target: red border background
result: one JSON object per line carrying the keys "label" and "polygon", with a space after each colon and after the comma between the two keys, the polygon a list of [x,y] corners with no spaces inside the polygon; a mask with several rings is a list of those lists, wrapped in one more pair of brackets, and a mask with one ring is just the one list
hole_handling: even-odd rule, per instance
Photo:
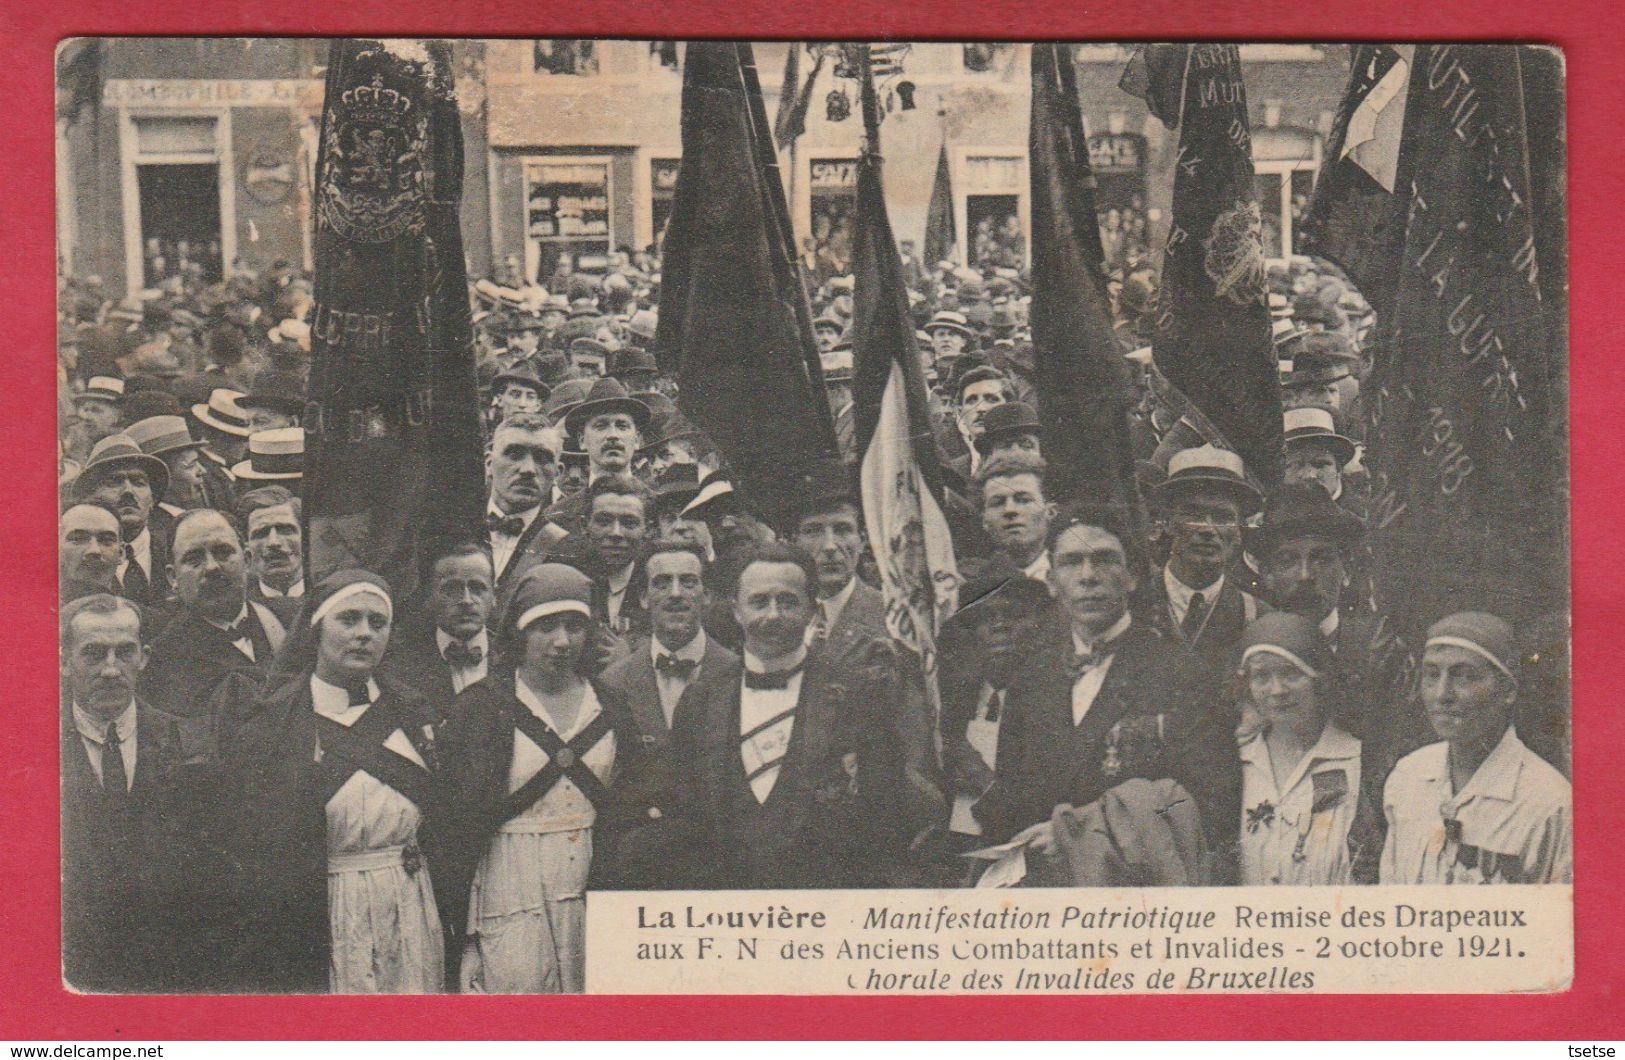
{"label": "red border background", "polygon": [[[1035,5],[1007,0],[826,0],[791,4],[748,0],[622,0],[565,5],[479,4],[473,12],[430,0],[339,0],[325,4],[216,0],[182,9],[161,0],[10,1],[0,15],[6,218],[0,233],[9,267],[0,270],[0,342],[14,361],[0,389],[0,450],[22,455],[8,462],[11,504],[0,510],[0,598],[6,609],[0,671],[9,675],[0,758],[0,1038],[48,1040],[264,1038],[805,1037],[1502,1038],[1625,1039],[1625,920],[1618,897],[1625,851],[1617,836],[1622,820],[1625,675],[1612,649],[1625,626],[1621,575],[1625,506],[1612,487],[1622,436],[1614,411],[1625,402],[1625,370],[1620,361],[1624,300],[1609,295],[1619,263],[1625,100],[1617,74],[1625,43],[1615,3],[1512,0],[1254,0],[1233,4],[1199,2]],[[1577,872],[1576,979],[1570,993],[1541,996],[1302,996],[999,998],[455,998],[102,998],[67,995],[59,985],[54,522],[54,379],[47,355],[54,338],[53,52],[59,38],[82,34],[337,35],[379,33],[391,36],[668,36],[1147,39],[1194,37],[1307,40],[1501,38],[1553,42],[1566,50],[1570,85],[1572,341]]]}

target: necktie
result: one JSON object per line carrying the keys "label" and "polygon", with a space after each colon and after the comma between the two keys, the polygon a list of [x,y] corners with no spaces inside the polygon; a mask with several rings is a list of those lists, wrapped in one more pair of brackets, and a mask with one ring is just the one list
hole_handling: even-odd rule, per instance
{"label": "necktie", "polygon": [[111,809],[121,811],[128,806],[128,776],[121,751],[120,737],[115,723],[109,723],[103,734],[101,758],[102,785],[104,794]]}
{"label": "necktie", "polygon": [[698,660],[682,659],[667,653],[659,653],[654,662],[656,672],[662,674],[686,681],[692,677],[698,665]]}
{"label": "necktie", "polygon": [[749,670],[744,670],[744,683],[746,688],[754,690],[782,690],[787,688],[791,678],[802,670],[805,662],[787,670],[761,673]]}
{"label": "necktie", "polygon": [[1197,592],[1191,596],[1181,628],[1183,636],[1186,641],[1193,641],[1201,631],[1206,617],[1206,603],[1203,593]]}
{"label": "necktie", "polygon": [[995,724],[1001,716],[1006,693],[1004,689],[995,689],[990,696],[985,709],[985,721]]}
{"label": "necktie", "polygon": [[478,666],[483,659],[484,653],[482,647],[457,640],[452,640],[447,645],[444,651],[444,657],[451,666],[460,669],[469,669]]}
{"label": "necktie", "polygon": [[827,606],[824,601],[819,601],[816,614],[808,629],[807,641],[809,645],[825,640],[828,636],[830,628]]}
{"label": "necktie", "polygon": [[124,558],[127,565],[121,584],[125,598],[139,603],[147,601],[150,595],[150,582],[144,570],[137,560],[133,544],[127,542],[124,546]]}
{"label": "necktie", "polygon": [[523,533],[525,526],[523,518],[517,515],[502,516],[495,513],[489,513],[486,520],[488,529],[491,533],[512,537],[518,537]]}

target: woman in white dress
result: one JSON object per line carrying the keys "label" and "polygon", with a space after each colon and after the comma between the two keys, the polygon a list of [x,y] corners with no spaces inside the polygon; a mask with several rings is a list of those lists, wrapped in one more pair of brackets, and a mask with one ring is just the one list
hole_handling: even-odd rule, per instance
{"label": "woman in white dress", "polygon": [[1313,621],[1287,612],[1275,612],[1256,619],[1243,631],[1240,675],[1242,694],[1261,723],[1239,739],[1244,791],[1240,838],[1240,871],[1242,885],[1335,885],[1349,883],[1359,846],[1365,841],[1369,810],[1361,796],[1361,742],[1336,723],[1331,693],[1329,652]]}
{"label": "woman in white dress", "polygon": [[448,923],[461,930],[459,988],[468,993],[548,993],[584,991],[585,900],[597,837],[613,815],[609,786],[628,741],[630,718],[624,706],[586,676],[593,638],[591,581],[577,569],[559,564],[541,564],[523,574],[498,626],[496,659],[486,680],[464,689],[444,727],[440,746],[454,796],[459,875],[447,890],[467,900],[466,912],[448,905]]}
{"label": "woman in white dress", "polygon": [[427,993],[445,988],[444,936],[429,865],[434,847],[427,825],[440,804],[430,708],[417,694],[379,679],[376,672],[392,629],[393,606],[387,582],[365,571],[342,571],[328,577],[315,589],[277,667],[270,690],[251,703],[231,747],[240,809],[237,828],[248,885],[246,927],[237,952],[245,986],[254,990],[349,993]]}

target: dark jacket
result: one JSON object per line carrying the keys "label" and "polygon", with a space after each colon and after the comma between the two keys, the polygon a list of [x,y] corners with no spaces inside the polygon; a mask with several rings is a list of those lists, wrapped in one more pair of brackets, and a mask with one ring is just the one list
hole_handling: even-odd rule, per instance
{"label": "dark jacket", "polygon": [[[502,808],[509,795],[508,780],[520,712],[527,709],[516,699],[514,670],[509,669],[468,687],[456,700],[450,716],[440,730],[438,742],[447,795],[444,868],[437,882],[440,910],[452,941],[446,953],[460,956],[467,922],[470,887],[496,829],[505,820]],[[621,698],[596,680],[592,685],[616,741],[615,773],[636,766],[641,752],[631,717]],[[611,843],[628,815],[615,800],[596,807],[598,814],[594,829],[594,848]]]}
{"label": "dark jacket", "polygon": [[218,849],[209,846],[198,813],[204,801],[182,764],[181,738],[176,720],[138,700],[136,726],[136,761],[126,806],[121,812],[109,804],[73,720],[70,703],[64,699],[61,711],[61,762],[63,961],[65,979],[75,988],[90,991],[172,992],[210,989],[214,971],[210,948],[226,913],[217,900],[234,875]]}
{"label": "dark jacket", "polygon": [[1172,608],[1161,569],[1150,574],[1143,604],[1137,611],[1173,641],[1184,644],[1198,655],[1213,673],[1226,676],[1234,671],[1239,661],[1239,643],[1245,626],[1265,610],[1256,598],[1245,591],[1235,576],[1227,576],[1216,600],[1209,602],[1208,617],[1199,626],[1194,640],[1188,641],[1180,624],[1174,621]]}
{"label": "dark jacket", "polygon": [[1055,806],[1065,803],[1082,808],[1118,784],[1133,777],[1176,780],[1197,799],[1212,850],[1232,849],[1240,810],[1240,771],[1233,730],[1225,721],[1214,681],[1192,653],[1145,623],[1135,622],[1118,640],[1104,684],[1080,725],[1072,723],[1071,635],[1047,635],[1028,668],[1008,690],[992,787],[972,808],[989,842],[1003,841],[1036,822],[1049,820]]}
{"label": "dark jacket", "polygon": [[[332,771],[326,763],[317,763],[318,727],[307,674],[299,674],[258,697],[227,751],[230,834],[245,875],[238,896],[240,914],[229,967],[235,990],[274,993],[318,993],[327,992],[331,944],[327,900],[327,836],[325,787]],[[417,836],[438,895],[443,892],[444,845],[440,823],[444,815],[444,792],[439,789],[437,755],[422,728],[430,723],[429,707],[420,697],[384,676],[374,676],[383,692],[376,706],[389,702],[401,714],[402,729],[431,768],[435,781]]]}
{"label": "dark jacket", "polygon": [[141,696],[166,712],[182,720],[188,758],[212,758],[216,752],[212,697],[228,675],[239,674],[253,682],[263,682],[285,634],[285,627],[265,605],[248,602],[249,631],[255,646],[255,658],[252,662],[228,639],[228,635],[189,608],[182,607],[153,641],[151,659],[140,677]]}
{"label": "dark jacket", "polygon": [[[677,757],[673,727],[692,723],[693,714],[675,711],[669,727],[661,705],[648,636],[634,641],[624,656],[604,670],[599,679],[601,686],[627,706],[632,724],[629,738],[637,740],[640,751],[634,764],[618,770],[615,791],[618,803],[626,810],[628,830],[654,825],[676,812],[685,778],[694,766]],[[650,866],[631,859],[630,852],[643,849],[637,842],[627,847],[627,856],[605,857],[603,877],[607,886],[637,888],[660,871],[658,865]],[[705,654],[689,683],[692,687],[704,673],[738,665],[738,656],[707,634]]]}
{"label": "dark jacket", "polygon": [[457,694],[452,679],[452,670],[439,649],[434,622],[420,617],[403,624],[398,634],[392,637],[382,668],[383,672],[420,695],[427,701],[436,724],[440,723],[450,714]]}
{"label": "dark jacket", "polygon": [[896,673],[884,664],[849,667],[816,648],[808,656],[789,745],[774,787],[765,803],[758,803],[748,782],[740,753],[741,662],[705,671],[687,691],[677,710],[694,716],[679,723],[678,761],[693,763],[675,827],[684,837],[669,846],[687,853],[684,882],[710,889],[879,887],[890,866],[905,855],[909,839],[924,822],[906,820],[901,752],[883,711],[896,693]]}
{"label": "dark jacket", "polygon": [[171,548],[176,518],[155,503],[149,515],[147,526],[150,543],[150,571],[147,590],[143,592],[120,589],[118,594],[145,608],[161,608],[166,606],[173,591],[173,583],[167,570],[172,561]]}

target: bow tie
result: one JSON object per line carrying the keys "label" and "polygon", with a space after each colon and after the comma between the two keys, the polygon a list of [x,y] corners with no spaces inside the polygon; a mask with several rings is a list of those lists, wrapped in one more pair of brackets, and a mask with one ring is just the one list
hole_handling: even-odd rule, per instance
{"label": "bow tie", "polygon": [[687,680],[691,678],[698,666],[698,660],[683,659],[669,653],[660,653],[655,658],[654,665],[657,673],[669,675],[681,680]]}
{"label": "bow tie", "polygon": [[370,705],[371,701],[367,684],[363,683],[359,685],[348,686],[346,690],[348,694],[349,703],[351,707]]}
{"label": "bow tie", "polygon": [[489,513],[486,518],[487,529],[492,533],[512,537],[520,536],[526,527],[523,518],[518,515],[501,516],[495,513]]}
{"label": "bow tie", "polygon": [[245,618],[226,627],[223,631],[227,638],[234,643],[240,640],[247,640],[252,642],[252,638],[247,626],[247,622]]}
{"label": "bow tie", "polygon": [[1103,664],[1113,653],[1109,644],[1087,653],[1080,653],[1074,652],[1070,657],[1068,664],[1069,671],[1074,680],[1080,677],[1086,672]]}
{"label": "bow tie", "polygon": [[443,653],[445,660],[452,666],[463,669],[472,668],[481,663],[484,657],[484,651],[482,647],[457,640],[452,640],[447,645]]}
{"label": "bow tie", "polygon": [[754,690],[780,690],[787,689],[791,678],[803,670],[804,662],[788,670],[760,673],[746,669],[744,673],[744,683],[746,688]]}

